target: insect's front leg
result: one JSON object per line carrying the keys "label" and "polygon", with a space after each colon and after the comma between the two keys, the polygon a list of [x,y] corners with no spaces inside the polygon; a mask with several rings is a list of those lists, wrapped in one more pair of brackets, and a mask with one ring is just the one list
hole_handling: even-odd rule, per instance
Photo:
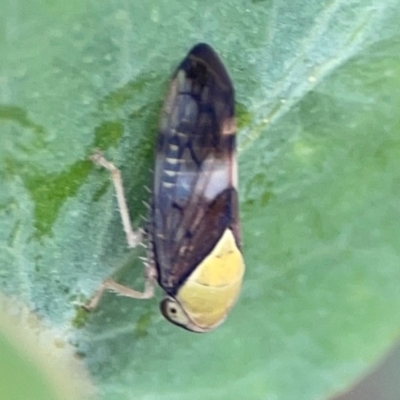
{"label": "insect's front leg", "polygon": [[92,298],[89,303],[83,306],[86,310],[90,311],[96,308],[99,303],[101,298],[106,290],[109,290],[121,296],[133,298],[138,299],[151,299],[154,295],[154,290],[156,283],[157,276],[155,268],[152,264],[146,264],[145,283],[143,292],[137,291],[129,287],[122,285],[118,283],[112,279],[108,279],[103,282]]}
{"label": "insect's front leg", "polygon": [[127,243],[130,248],[136,247],[142,240],[143,235],[141,230],[135,231],[133,229],[131,223],[129,212],[125,198],[123,184],[120,171],[117,167],[106,159],[104,157],[100,151],[96,151],[90,158],[94,163],[103,167],[110,172],[115,191],[116,193],[119,210],[123,227],[126,237]]}

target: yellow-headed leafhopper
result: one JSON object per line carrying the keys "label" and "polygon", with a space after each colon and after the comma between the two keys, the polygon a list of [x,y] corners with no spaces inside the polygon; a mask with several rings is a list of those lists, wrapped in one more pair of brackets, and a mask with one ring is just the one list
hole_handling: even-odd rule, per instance
{"label": "yellow-headed leafhopper", "polygon": [[[241,250],[238,209],[237,169],[235,147],[234,89],[225,67],[209,45],[201,43],[193,47],[174,73],[161,115],[157,146],[149,226],[146,230],[149,247],[146,265],[146,283],[144,292],[138,292],[110,280],[105,281],[88,306],[92,308],[97,304],[104,290],[109,289],[125,296],[136,298],[149,298],[153,296],[155,282],[167,293],[161,304],[161,313],[171,322],[194,332],[207,332],[222,323],[238,297],[245,268]],[[119,170],[99,154],[95,154],[91,159],[111,171],[124,227],[130,247],[136,247],[142,236],[132,230]]]}

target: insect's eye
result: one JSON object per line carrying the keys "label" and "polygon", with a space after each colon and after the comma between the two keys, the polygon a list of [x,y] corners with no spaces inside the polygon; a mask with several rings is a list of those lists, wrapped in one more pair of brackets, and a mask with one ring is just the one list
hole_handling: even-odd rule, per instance
{"label": "insect's eye", "polygon": [[165,318],[171,322],[178,325],[185,326],[189,323],[189,319],[186,314],[182,309],[179,303],[173,299],[168,297],[163,299],[160,305],[161,311]]}

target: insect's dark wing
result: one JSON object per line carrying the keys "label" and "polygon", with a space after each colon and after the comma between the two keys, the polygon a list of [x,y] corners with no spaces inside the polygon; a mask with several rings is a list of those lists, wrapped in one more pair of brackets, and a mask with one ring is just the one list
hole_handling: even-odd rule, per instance
{"label": "insect's dark wing", "polygon": [[172,295],[180,285],[200,262],[208,255],[227,227],[231,227],[239,243],[236,181],[234,99],[234,90],[228,74],[218,57],[208,44],[199,44],[192,49],[174,74],[162,113],[156,158],[150,234],[151,234],[156,266],[158,270],[160,285]]}

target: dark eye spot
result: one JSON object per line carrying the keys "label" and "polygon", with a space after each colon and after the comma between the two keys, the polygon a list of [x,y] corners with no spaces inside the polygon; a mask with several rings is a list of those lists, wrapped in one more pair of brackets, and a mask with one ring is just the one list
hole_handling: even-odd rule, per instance
{"label": "dark eye spot", "polygon": [[177,311],[175,307],[170,307],[170,311],[172,314],[176,314],[177,312]]}

